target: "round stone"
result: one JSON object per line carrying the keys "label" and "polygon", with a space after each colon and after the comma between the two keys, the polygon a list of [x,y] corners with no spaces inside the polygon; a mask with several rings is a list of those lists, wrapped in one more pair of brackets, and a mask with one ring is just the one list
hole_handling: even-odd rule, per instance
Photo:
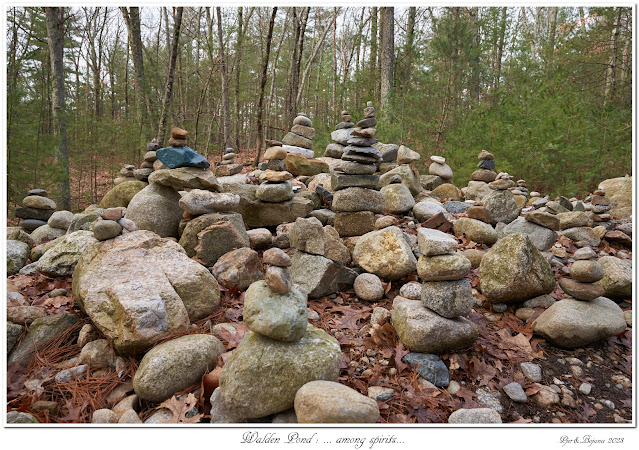
{"label": "round stone", "polygon": [[588,283],[583,283],[567,278],[563,278],[559,280],[559,284],[563,291],[570,296],[578,300],[588,301],[593,300],[604,295],[605,293],[605,289],[597,285]]}
{"label": "round stone", "polygon": [[122,226],[115,221],[109,220],[102,220],[95,222],[93,228],[93,232],[95,237],[98,241],[102,241],[114,238],[120,235],[122,230]]}
{"label": "round stone", "polygon": [[258,186],[255,193],[256,197],[260,200],[267,202],[278,203],[289,200],[294,196],[292,185],[288,180],[283,182],[269,183],[264,183]]}
{"label": "round stone", "polygon": [[379,277],[370,273],[364,273],[357,276],[354,283],[354,289],[357,297],[363,300],[374,302],[381,300],[385,293],[382,283]]}
{"label": "round stone", "polygon": [[602,279],[604,275],[604,270],[602,265],[598,261],[590,260],[578,260],[571,266],[570,273],[572,278],[577,281],[585,283],[593,283]]}
{"label": "round stone", "polygon": [[445,158],[440,156],[434,155],[433,155],[430,157],[431,161],[441,164],[444,164],[446,160],[445,159]]}

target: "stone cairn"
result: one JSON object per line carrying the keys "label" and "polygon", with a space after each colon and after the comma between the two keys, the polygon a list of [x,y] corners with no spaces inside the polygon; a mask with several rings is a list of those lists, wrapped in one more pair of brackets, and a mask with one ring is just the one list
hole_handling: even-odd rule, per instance
{"label": "stone cairn", "polygon": [[474,171],[471,176],[471,180],[465,190],[465,196],[467,200],[481,201],[490,191],[488,184],[496,179],[497,174],[494,170],[495,166],[494,155],[486,150],[482,150],[478,155],[479,162],[478,165],[478,170]]}
{"label": "stone cairn", "polygon": [[[418,227],[418,247],[421,254],[417,264],[418,274],[423,281],[419,300],[411,300],[400,297],[395,301],[392,313],[392,321],[403,345],[413,352],[426,353],[440,353],[470,345],[479,337],[475,325],[464,317],[470,313],[473,304],[471,285],[464,277],[470,272],[471,264],[468,258],[456,252],[458,244],[454,237],[438,230]],[[431,364],[436,364],[439,359],[430,354]],[[443,387],[449,383],[447,375],[441,382]]]}
{"label": "stone cairn", "polygon": [[[379,141],[374,138],[376,121],[376,114],[371,102],[368,102],[364,112],[364,119],[359,121],[355,128],[342,128],[338,132],[349,132],[351,136],[346,141],[347,145],[343,150],[341,161],[335,164],[331,180],[331,186],[334,193],[331,207],[336,214],[334,218],[334,226],[341,237],[359,236],[374,230],[375,224],[375,213],[382,213],[384,206],[384,196],[378,189],[380,176],[374,174],[382,157],[380,151],[371,145]],[[334,135],[337,131],[332,133],[332,138],[336,140]]]}
{"label": "stone cairn", "polygon": [[236,155],[233,148],[227,148],[224,154],[220,163],[215,169],[215,175],[219,177],[235,175],[242,171],[243,165],[235,163],[234,159]]}
{"label": "stone cairn", "polygon": [[265,202],[276,203],[281,203],[290,200],[294,195],[293,187],[290,180],[294,177],[290,172],[284,170],[277,171],[268,169],[259,175],[259,180],[261,184],[256,189],[255,194],[258,199]]}
{"label": "stone cairn", "polygon": [[345,110],[341,112],[342,122],[338,123],[335,129],[331,134],[331,138],[333,142],[327,145],[324,155],[325,157],[329,157],[337,159],[341,159],[343,152],[348,140],[351,136],[351,133],[355,125],[352,121],[352,116]]}
{"label": "stone cairn", "polygon": [[266,142],[267,148],[264,155],[264,161],[258,165],[258,169],[265,171],[265,170],[282,171],[286,170],[286,166],[285,161],[287,154],[283,147],[283,143],[279,141],[267,139]]}
{"label": "stone cairn", "polygon": [[527,204],[529,197],[529,192],[525,180],[521,179],[516,182],[516,186],[509,188],[513,194],[518,206],[522,208]]}
{"label": "stone cairn", "polygon": [[123,166],[119,173],[119,176],[114,179],[114,185],[118,185],[125,182],[132,181],[136,180],[135,175],[135,165],[128,164]]}
{"label": "stone cairn", "polygon": [[293,125],[290,131],[286,134],[282,140],[282,148],[289,154],[294,154],[302,156],[306,158],[313,158],[314,154],[312,150],[313,142],[316,132],[314,128],[312,128],[312,123],[305,113],[298,113],[297,117],[293,120]]}
{"label": "stone cairn", "polygon": [[20,221],[20,227],[26,231],[31,232],[40,227],[47,224],[47,222],[54,213],[57,207],[55,202],[47,197],[47,192],[42,189],[35,189],[28,191],[27,195],[22,202],[22,206],[15,208],[15,216],[23,220]]}
{"label": "stone cairn", "polygon": [[575,261],[570,268],[570,276],[573,278],[563,278],[559,280],[559,284],[563,291],[574,299],[584,301],[590,301],[602,296],[605,294],[605,289],[594,283],[600,280],[604,277],[604,270],[602,265],[597,261],[595,252],[589,247],[583,247],[576,251],[573,257]]}
{"label": "stone cairn", "polygon": [[611,216],[608,212],[611,208],[611,202],[609,198],[605,196],[605,191],[602,189],[598,189],[593,192],[590,201],[591,207],[593,214],[593,218],[595,222],[607,222],[611,220]]}
{"label": "stone cairn", "polygon": [[453,175],[452,169],[444,162],[446,161],[444,157],[434,155],[430,157],[431,161],[432,161],[430,165],[428,170],[430,175],[434,175],[440,177],[442,181],[440,184],[452,183],[451,182]]}

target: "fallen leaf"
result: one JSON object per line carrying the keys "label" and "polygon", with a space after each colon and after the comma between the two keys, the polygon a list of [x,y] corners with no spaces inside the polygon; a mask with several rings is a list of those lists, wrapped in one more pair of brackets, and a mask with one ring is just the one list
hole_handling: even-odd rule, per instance
{"label": "fallen leaf", "polygon": [[168,400],[160,404],[160,406],[169,409],[173,414],[171,418],[165,423],[198,423],[203,415],[199,413],[196,414],[191,417],[186,417],[187,413],[189,413],[197,403],[194,394],[190,393],[179,400],[175,395]]}

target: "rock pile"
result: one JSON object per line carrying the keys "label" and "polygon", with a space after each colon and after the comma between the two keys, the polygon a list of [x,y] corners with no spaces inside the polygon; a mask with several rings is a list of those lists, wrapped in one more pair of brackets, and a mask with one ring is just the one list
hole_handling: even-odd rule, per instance
{"label": "rock pile", "polygon": [[119,176],[114,179],[114,185],[118,185],[125,182],[132,181],[136,180],[135,173],[135,166],[128,164],[123,166],[119,173]]}
{"label": "rock pile", "polygon": [[421,300],[403,300],[393,308],[393,324],[403,344],[413,352],[438,353],[470,345],[476,340],[478,333],[474,325],[463,317],[470,313],[472,305],[472,295],[470,283],[464,277],[470,272],[471,264],[468,258],[456,252],[458,244],[456,239],[450,235],[434,229],[418,228],[418,248],[422,255],[417,264],[417,271],[423,282],[421,292]]}
{"label": "rock pile", "polygon": [[520,209],[527,205],[529,196],[529,192],[525,180],[521,179],[516,182],[517,185],[511,188],[510,189]]}
{"label": "rock pile", "polygon": [[219,165],[215,168],[215,175],[218,177],[229,176],[237,174],[242,171],[243,165],[235,163],[234,160],[236,155],[233,148],[227,148],[222,156],[222,160]]}
{"label": "rock pile", "polygon": [[312,125],[311,120],[303,113],[298,113],[298,116],[294,119],[291,131],[286,134],[282,140],[282,147],[287,153],[285,160],[286,170],[295,176],[312,176],[329,171],[328,163],[314,158],[314,153],[312,149],[313,142],[316,132]]}
{"label": "rock pile", "polygon": [[364,112],[364,119],[359,121],[356,127],[340,129],[333,133],[349,134],[348,139],[342,140],[346,145],[343,149],[341,159],[334,167],[335,172],[331,176],[331,185],[333,192],[332,210],[336,213],[334,220],[335,228],[341,237],[359,236],[374,230],[375,222],[375,213],[383,213],[384,203],[384,196],[378,189],[380,177],[374,174],[381,159],[381,152],[371,145],[376,143],[375,135],[376,115],[372,102],[368,102]]}
{"label": "rock pile", "polygon": [[593,192],[590,200],[590,204],[592,205],[593,218],[595,222],[607,222],[611,220],[611,215],[608,213],[611,209],[611,201],[606,195],[604,189],[598,189]]}
{"label": "rock pile", "polygon": [[349,250],[342,242],[336,230],[330,225],[325,226],[315,217],[298,218],[289,229],[290,246],[294,249],[291,254],[292,264],[292,280],[307,292],[310,298],[318,298],[351,288],[358,273],[343,265],[350,263],[351,257]]}
{"label": "rock pile", "polygon": [[474,200],[481,201],[484,197],[490,193],[490,189],[487,184],[495,180],[498,174],[494,171],[495,167],[494,155],[486,150],[482,150],[478,156],[479,161],[478,166],[478,170],[474,171],[471,176],[471,180],[465,190],[467,200]]}
{"label": "rock pile", "polygon": [[515,185],[507,173],[502,172],[497,175],[496,179],[487,184],[492,191],[483,198],[483,207],[486,214],[486,221],[491,224],[496,224],[500,222],[507,224],[513,221],[519,216],[520,208],[513,194],[509,189]]}
{"label": "rock pile", "polygon": [[338,341],[326,333],[307,324],[308,315],[306,294],[290,281],[288,269],[292,262],[281,249],[270,249],[263,254],[267,270],[265,280],[253,283],[246,292],[244,302],[244,322],[250,330],[228,360],[221,371],[219,388],[211,395],[212,422],[226,421],[215,412],[222,410],[235,421],[262,417],[284,411],[293,407],[297,391],[308,382],[318,380],[335,381],[339,373],[341,353]]}
{"label": "rock pile", "polygon": [[596,253],[589,247],[583,247],[576,251],[573,257],[575,261],[570,268],[570,274],[572,278],[564,278],[560,279],[559,284],[564,292],[573,298],[578,300],[587,301],[592,300],[605,294],[605,289],[595,283],[604,277],[604,268],[596,259]]}
{"label": "rock pile", "polygon": [[26,231],[31,232],[40,227],[47,224],[47,222],[53,214],[57,206],[55,202],[47,197],[47,192],[42,189],[35,189],[28,191],[27,195],[23,200],[21,206],[15,208],[15,216],[23,220],[20,221],[20,227]]}
{"label": "rock pile", "polygon": [[282,142],[273,140],[266,140],[267,148],[264,155],[264,162],[261,162],[258,167],[261,170],[266,170],[281,171],[286,170],[286,166],[285,161],[287,154],[286,150],[284,150]]}
{"label": "rock pile", "polygon": [[342,111],[342,122],[338,123],[335,129],[331,134],[331,138],[333,142],[328,144],[325,151],[324,156],[337,159],[341,159],[343,152],[348,140],[355,125],[352,121],[352,116],[346,111]]}

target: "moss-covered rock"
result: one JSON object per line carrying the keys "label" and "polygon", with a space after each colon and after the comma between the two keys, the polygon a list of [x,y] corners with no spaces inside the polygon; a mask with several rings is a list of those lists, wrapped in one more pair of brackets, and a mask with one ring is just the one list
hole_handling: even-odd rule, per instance
{"label": "moss-covered rock", "polygon": [[415,204],[415,201],[409,189],[403,184],[393,184],[385,186],[381,190],[381,192],[384,196],[384,210],[392,214],[403,214],[411,210]]}
{"label": "moss-covered rock", "polygon": [[323,331],[308,325],[306,333],[303,338],[296,342],[280,342],[249,331],[222,369],[220,376],[221,393],[225,403],[234,416],[245,418],[257,418],[287,410],[294,405],[295,394],[302,386],[311,381],[318,380],[336,381],[341,361],[341,350],[337,340]]}
{"label": "moss-covered rock", "polygon": [[127,181],[115,186],[105,194],[100,203],[100,207],[104,209],[118,207],[127,207],[134,196],[148,185],[147,183],[136,180],[134,181]]}
{"label": "moss-covered rock", "polygon": [[300,175],[311,176],[321,173],[329,173],[329,167],[326,162],[316,159],[309,159],[302,156],[289,153],[286,157],[285,162],[287,171],[296,176]]}
{"label": "moss-covered rock", "polygon": [[83,230],[71,233],[64,236],[54,245],[47,250],[37,262],[36,267],[39,272],[49,276],[67,276],[72,274],[81,254],[88,245],[97,242],[92,232]]}
{"label": "moss-covered rock", "polygon": [[146,353],[142,360],[133,380],[133,387],[137,396],[144,400],[155,402],[160,402],[169,398],[174,394],[200,381],[201,376],[215,367],[217,359],[225,350],[221,342],[214,336],[198,334],[194,334],[181,337],[162,343]]}
{"label": "moss-covered rock", "polygon": [[20,227],[7,227],[6,240],[15,240],[23,242],[29,245],[29,247],[33,246],[34,244],[33,240],[30,235],[26,232]]}
{"label": "moss-covered rock", "polygon": [[137,192],[128,205],[125,218],[134,221],[138,230],[150,230],[162,237],[178,237],[178,226],[183,215],[183,211],[179,205],[180,196],[174,188],[154,183]]}
{"label": "moss-covered rock", "polygon": [[552,292],[555,287],[555,279],[549,264],[541,253],[534,245],[528,236],[520,233],[514,233],[503,238],[484,255],[479,267],[481,287],[482,292],[491,303],[518,303],[534,297]]}
{"label": "moss-covered rock", "polygon": [[417,261],[407,240],[402,231],[397,226],[392,226],[376,231],[370,232],[359,238],[353,252],[353,261],[368,272],[373,273],[384,279],[395,280],[403,277],[416,270]]}
{"label": "moss-covered rock", "polygon": [[417,263],[417,271],[422,281],[437,281],[458,280],[463,278],[469,274],[471,267],[471,263],[469,259],[463,255],[458,253],[453,254],[432,256],[421,256]]}
{"label": "moss-covered rock", "polygon": [[29,255],[29,245],[23,242],[16,240],[6,240],[7,252],[6,256],[7,268],[7,275],[13,275],[19,272],[19,271],[25,264]]}
{"label": "moss-covered rock", "polygon": [[598,260],[604,271],[604,277],[595,283],[604,288],[606,297],[617,299],[630,299],[632,296],[632,266],[630,262],[613,256],[605,256]]}
{"label": "moss-covered rock", "polygon": [[457,236],[464,235],[473,241],[477,243],[491,245],[495,243],[498,239],[498,234],[492,226],[479,220],[470,218],[460,218],[455,221],[454,227],[454,231]]}
{"label": "moss-covered rock", "polygon": [[389,185],[394,180],[395,176],[399,176],[404,184],[406,185],[413,195],[417,195],[421,190],[421,185],[419,172],[409,164],[403,164],[385,173],[380,177],[379,186],[382,187]]}

